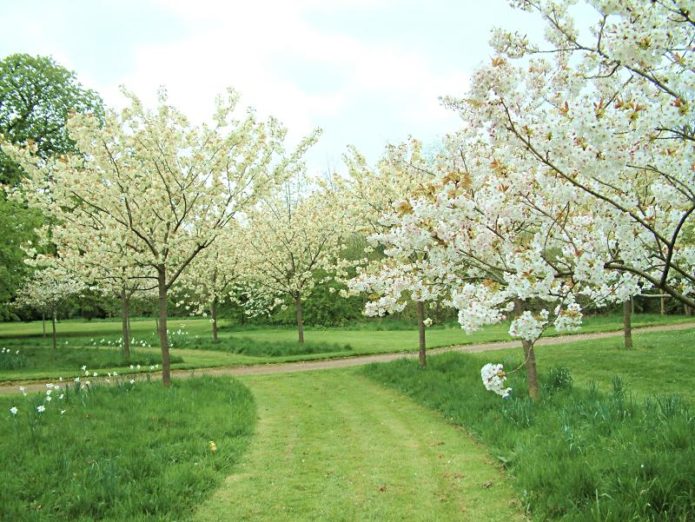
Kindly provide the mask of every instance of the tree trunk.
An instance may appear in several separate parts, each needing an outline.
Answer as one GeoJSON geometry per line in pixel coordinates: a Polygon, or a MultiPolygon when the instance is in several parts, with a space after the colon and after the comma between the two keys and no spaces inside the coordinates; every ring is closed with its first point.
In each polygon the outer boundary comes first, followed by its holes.
{"type": "Polygon", "coordinates": [[[303,306],[301,296],[296,296],[295,299],[296,319],[298,332],[298,342],[303,345],[304,342],[304,333],[303,310],[303,306]]]}
{"type": "MultiPolygon", "coordinates": [[[[42,337],[46,338],[46,323],[45,312],[42,312],[42,337]]],[[[687,306],[686,307],[687,309],[687,306]]]]}
{"type": "MultiPolygon", "coordinates": [[[[534,349],[534,342],[522,339],[522,346],[524,354],[524,362],[527,374],[527,383],[529,396],[533,401],[537,401],[540,397],[540,390],[538,382],[537,368],[534,349]]],[[[516,299],[514,305],[514,310],[517,317],[521,316],[524,311],[525,305],[524,301],[520,299],[516,299]]]]}
{"type": "Polygon", "coordinates": [[[662,315],[662,316],[666,314],[666,300],[665,296],[662,295],[660,298],[660,315],[662,315]]]}
{"type": "Polygon", "coordinates": [[[171,385],[170,360],[167,326],[167,318],[168,314],[167,305],[168,290],[166,286],[166,269],[160,266],[158,271],[159,314],[158,329],[162,359],[162,382],[165,387],[171,385]]]}
{"type": "Polygon", "coordinates": [[[534,348],[534,343],[526,340],[522,340],[522,345],[524,353],[527,376],[528,389],[529,397],[536,402],[540,397],[540,391],[538,382],[537,369],[534,348]]]}
{"type": "Polygon", "coordinates": [[[56,350],[57,346],[57,339],[56,326],[57,314],[55,310],[54,310],[52,314],[52,346],[53,350],[56,350]]]}
{"type": "Polygon", "coordinates": [[[684,305],[684,313],[686,316],[690,316],[693,315],[693,311],[692,308],[687,305],[684,305]]]}
{"type": "Polygon", "coordinates": [[[210,308],[211,318],[212,330],[212,334],[213,342],[218,343],[218,335],[217,312],[217,298],[215,298],[211,301],[210,308]]]}
{"type": "Polygon", "coordinates": [[[425,307],[423,302],[417,300],[416,304],[417,316],[419,339],[419,365],[422,369],[426,367],[426,340],[424,320],[425,320],[425,307]]]}
{"type": "Polygon", "coordinates": [[[624,345],[625,349],[629,350],[633,348],[632,335],[632,327],[631,323],[632,315],[632,303],[630,298],[623,303],[624,332],[624,345]]]}
{"type": "Polygon", "coordinates": [[[130,340],[129,307],[129,299],[125,288],[121,291],[122,321],[123,354],[124,359],[126,362],[130,361],[130,340]]]}

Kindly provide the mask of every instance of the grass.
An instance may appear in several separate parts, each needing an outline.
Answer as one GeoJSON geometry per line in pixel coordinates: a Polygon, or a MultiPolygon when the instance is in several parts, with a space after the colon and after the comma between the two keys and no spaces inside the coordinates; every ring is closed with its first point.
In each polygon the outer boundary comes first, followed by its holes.
{"type": "Polygon", "coordinates": [[[420,370],[415,362],[403,360],[383,365],[372,365],[364,370],[371,379],[399,390],[473,434],[512,475],[517,492],[535,520],[692,520],[695,516],[695,417],[693,413],[695,377],[687,369],[695,367],[692,346],[695,336],[692,330],[665,334],[641,334],[635,337],[637,349],[632,351],[618,349],[619,341],[609,340],[539,348],[539,366],[543,387],[543,399],[536,405],[524,397],[525,381],[522,371],[511,376],[512,397],[506,401],[485,390],[480,381],[480,365],[491,360],[503,361],[508,369],[520,364],[519,350],[484,354],[447,354],[430,357],[427,370],[420,370]]]}
{"type": "Polygon", "coordinates": [[[306,520],[466,520],[505,521],[522,519],[518,503],[497,467],[479,446],[431,412],[399,394],[377,385],[351,370],[243,378],[242,382],[252,390],[258,406],[259,418],[256,436],[242,463],[196,514],[195,520],[261,520],[283,521],[306,520]]]}
{"type": "MultiPolygon", "coordinates": [[[[307,339],[314,342],[330,344],[349,344],[353,349],[353,355],[417,350],[418,344],[417,332],[413,324],[410,330],[356,330],[344,328],[310,329],[306,332],[307,339]]],[[[434,327],[427,330],[427,345],[432,348],[443,346],[458,345],[509,340],[509,325],[505,323],[488,327],[467,336],[458,326],[434,327]]],[[[588,317],[579,333],[586,333],[622,330],[622,315],[601,316],[588,317]]],[[[245,330],[242,335],[261,341],[274,342],[295,340],[296,334],[293,329],[273,328],[245,330]]],[[[633,323],[635,327],[691,321],[693,320],[684,316],[662,316],[655,314],[640,314],[634,316],[633,323]]],[[[547,336],[560,335],[551,328],[546,334],[547,336]]],[[[239,336],[243,332],[231,332],[226,335],[239,336]]]]}
{"type": "MultiPolygon", "coordinates": [[[[695,368],[695,329],[658,333],[633,334],[635,349],[628,351],[624,350],[621,337],[579,342],[564,346],[536,347],[537,359],[540,370],[561,366],[566,367],[570,370],[576,385],[586,388],[596,385],[601,391],[608,392],[612,391],[612,378],[618,374],[629,391],[641,398],[653,395],[679,395],[695,405],[695,377],[690,370],[695,368]]],[[[483,354],[474,354],[480,365],[497,360],[505,360],[517,366],[522,362],[521,349],[483,354]]]]}
{"type": "MultiPolygon", "coordinates": [[[[70,374],[83,365],[93,369],[119,369],[128,368],[131,364],[146,366],[161,364],[161,356],[157,353],[138,353],[129,360],[124,360],[120,351],[112,349],[94,349],[74,347],[62,347],[58,350],[52,350],[45,347],[32,346],[19,348],[16,343],[4,343],[9,347],[5,353],[0,353],[0,376],[3,370],[20,370],[27,372],[49,368],[56,372],[63,372],[63,374],[70,374]]],[[[183,359],[178,356],[172,356],[172,363],[184,363],[183,359]]]]}
{"type": "MultiPolygon", "coordinates": [[[[232,330],[228,325],[222,328],[219,342],[214,344],[210,338],[210,321],[199,319],[173,319],[169,322],[173,356],[184,359],[172,365],[173,369],[190,369],[207,367],[300,361],[391,352],[417,351],[418,338],[416,329],[402,330],[403,324],[396,322],[397,330],[389,331],[372,329],[385,325],[386,321],[363,330],[345,328],[307,329],[304,348],[296,342],[296,332],[290,328],[260,328],[255,325],[249,328],[232,330]]],[[[68,353],[66,348],[80,348],[119,352],[120,322],[103,320],[99,321],[64,321],[59,326],[60,335],[59,351],[68,353]]],[[[508,340],[508,325],[503,324],[489,327],[468,336],[459,327],[434,327],[428,330],[428,347],[434,347],[508,340]]],[[[50,339],[41,337],[41,323],[0,323],[0,346],[12,349],[37,348],[50,349],[50,339]]],[[[131,347],[134,359],[160,360],[153,320],[132,320],[132,330],[136,341],[131,347]]],[[[76,374],[83,361],[76,365],[71,362],[59,369],[52,363],[41,367],[12,369],[0,367],[0,381],[47,379],[74,376],[65,370],[69,365],[76,374]]],[[[621,315],[588,317],[581,332],[592,332],[618,330],[622,327],[621,315]]],[[[691,320],[683,316],[662,316],[654,314],[638,314],[633,320],[635,326],[676,323],[691,320]]],[[[104,369],[117,370],[123,366],[119,365],[104,369]]],[[[88,364],[95,368],[103,364],[88,364]]],[[[83,357],[90,357],[89,352],[85,352],[83,357]]]]}
{"type": "MultiPolygon", "coordinates": [[[[377,321],[373,323],[360,323],[344,328],[318,328],[306,327],[305,333],[308,341],[342,344],[350,343],[355,351],[375,350],[384,351],[417,349],[417,339],[415,323],[408,327],[401,321],[377,321]]],[[[467,336],[456,324],[428,328],[428,343],[431,347],[504,340],[508,339],[508,324],[502,323],[467,336]]],[[[58,322],[58,334],[61,341],[78,337],[97,338],[104,336],[121,337],[121,320],[107,320],[70,320],[58,322]]],[[[296,331],[293,327],[233,326],[224,321],[220,321],[220,337],[242,336],[260,340],[296,340],[296,331]]],[[[13,322],[0,323],[0,343],[9,338],[31,338],[49,343],[48,338],[42,339],[41,321],[23,323],[13,322]]],[[[168,323],[171,333],[181,329],[191,336],[207,337],[211,345],[209,319],[171,318],[168,323]]],[[[622,315],[605,315],[587,316],[580,333],[617,330],[622,329],[622,315]]],[[[635,314],[632,321],[635,327],[693,321],[693,318],[680,315],[635,314]]],[[[131,322],[131,335],[146,339],[152,344],[156,344],[156,330],[154,320],[146,318],[133,318],[131,322]]],[[[545,335],[557,335],[551,328],[545,335]]]]}
{"type": "Polygon", "coordinates": [[[94,388],[90,391],[70,389],[63,400],[59,400],[59,391],[54,391],[51,403],[41,395],[0,399],[0,520],[168,520],[186,518],[230,472],[247,446],[255,424],[255,405],[247,388],[230,379],[192,379],[177,382],[167,389],[158,384],[120,382],[118,386],[94,388]],[[38,414],[36,407],[44,404],[47,411],[38,414]],[[15,417],[8,411],[13,405],[19,410],[15,417]],[[217,452],[212,452],[208,441],[215,441],[217,452]]]}
{"type": "Polygon", "coordinates": [[[299,343],[293,340],[280,340],[274,341],[260,340],[250,337],[230,336],[222,337],[216,342],[211,343],[208,337],[180,335],[177,343],[177,347],[198,350],[204,350],[221,351],[236,354],[241,354],[254,357],[281,357],[314,354],[327,354],[339,352],[342,354],[353,351],[349,343],[344,345],[312,342],[299,343]]]}

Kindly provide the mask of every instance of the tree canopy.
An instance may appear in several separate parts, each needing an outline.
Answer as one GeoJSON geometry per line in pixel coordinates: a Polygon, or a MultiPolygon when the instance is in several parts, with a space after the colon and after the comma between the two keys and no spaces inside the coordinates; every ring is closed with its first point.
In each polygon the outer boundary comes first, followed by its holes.
{"type": "MultiPolygon", "coordinates": [[[[0,61],[0,133],[5,141],[18,145],[35,144],[37,154],[44,158],[56,154],[62,154],[75,151],[75,142],[69,135],[66,128],[67,117],[72,113],[92,113],[100,115],[104,112],[101,97],[94,91],[86,88],[78,81],[75,73],[56,63],[52,58],[43,56],[31,56],[27,54],[13,54],[0,61]]],[[[17,184],[21,174],[16,163],[0,151],[0,183],[11,185],[17,184]]]]}

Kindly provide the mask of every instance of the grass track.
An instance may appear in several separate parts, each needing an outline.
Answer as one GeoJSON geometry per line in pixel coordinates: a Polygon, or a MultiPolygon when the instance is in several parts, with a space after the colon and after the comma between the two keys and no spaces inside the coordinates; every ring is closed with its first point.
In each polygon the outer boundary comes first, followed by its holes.
{"type": "Polygon", "coordinates": [[[417,405],[406,397],[378,385],[350,370],[317,373],[247,377],[242,379],[256,397],[259,417],[256,436],[236,473],[230,476],[196,515],[197,520],[437,520],[523,520],[510,486],[482,448],[478,446],[463,432],[446,423],[439,415],[417,405]]]}

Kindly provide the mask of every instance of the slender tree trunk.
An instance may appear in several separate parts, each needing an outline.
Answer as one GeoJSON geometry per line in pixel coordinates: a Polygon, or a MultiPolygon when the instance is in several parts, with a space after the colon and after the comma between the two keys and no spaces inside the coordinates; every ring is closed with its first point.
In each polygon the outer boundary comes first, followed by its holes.
{"type": "MultiPolygon", "coordinates": [[[[538,380],[537,367],[534,348],[534,343],[530,341],[522,339],[522,345],[527,376],[528,393],[530,398],[534,401],[540,400],[540,390],[538,380]]],[[[519,317],[524,311],[524,301],[516,298],[514,308],[516,316],[519,317]]]]}
{"type": "MultiPolygon", "coordinates": [[[[46,323],[45,312],[42,312],[42,337],[46,338],[46,323]]],[[[686,308],[687,310],[687,305],[686,308]]]]}
{"type": "Polygon", "coordinates": [[[122,327],[123,349],[123,357],[126,362],[130,361],[130,335],[129,312],[129,298],[124,287],[121,294],[122,316],[122,327]]]}
{"type": "Polygon", "coordinates": [[[168,305],[167,300],[168,294],[168,290],[166,286],[166,268],[161,266],[158,269],[159,314],[158,329],[162,359],[162,382],[165,387],[171,385],[170,360],[170,356],[167,327],[168,305]]]}
{"type": "Polygon", "coordinates": [[[419,339],[419,366],[422,368],[426,367],[426,338],[424,321],[425,319],[425,307],[423,302],[417,300],[416,304],[417,316],[419,339]]]}
{"type": "Polygon", "coordinates": [[[625,349],[629,350],[633,348],[632,335],[632,326],[631,322],[632,318],[632,303],[630,298],[623,303],[624,334],[624,345],[625,349]]]}
{"type": "Polygon", "coordinates": [[[666,314],[666,300],[665,296],[662,295],[660,298],[660,315],[662,315],[662,316],[666,314]]]}
{"type": "Polygon", "coordinates": [[[690,316],[693,315],[693,311],[692,308],[687,305],[684,305],[684,313],[686,316],[690,316]]]}
{"type": "Polygon", "coordinates": [[[57,346],[57,334],[56,330],[57,312],[53,309],[52,316],[52,346],[53,350],[56,350],[57,346]]]}
{"type": "Polygon", "coordinates": [[[218,334],[217,311],[217,299],[218,298],[214,297],[210,304],[210,308],[212,329],[212,334],[213,342],[218,342],[218,334]]]}
{"type": "Polygon", "coordinates": [[[537,368],[534,347],[534,343],[526,340],[522,340],[522,344],[525,360],[525,365],[527,373],[528,392],[531,399],[537,401],[540,397],[540,391],[538,381],[537,368]]]}
{"type": "Polygon", "coordinates": [[[299,295],[295,297],[296,318],[298,333],[298,341],[300,344],[304,344],[304,333],[303,310],[303,304],[300,296],[299,295]]]}

